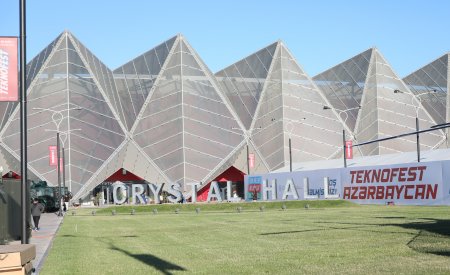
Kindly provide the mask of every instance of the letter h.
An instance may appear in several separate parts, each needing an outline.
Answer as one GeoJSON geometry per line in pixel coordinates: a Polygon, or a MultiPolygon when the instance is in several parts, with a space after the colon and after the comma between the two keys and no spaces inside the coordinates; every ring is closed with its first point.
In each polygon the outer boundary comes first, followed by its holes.
{"type": "Polygon", "coordinates": [[[271,200],[276,200],[277,198],[277,183],[276,179],[274,179],[271,181],[271,185],[269,188],[269,183],[267,179],[266,178],[263,182],[262,188],[263,194],[263,200],[269,200],[269,192],[271,193],[271,197],[270,195],[271,200]]]}

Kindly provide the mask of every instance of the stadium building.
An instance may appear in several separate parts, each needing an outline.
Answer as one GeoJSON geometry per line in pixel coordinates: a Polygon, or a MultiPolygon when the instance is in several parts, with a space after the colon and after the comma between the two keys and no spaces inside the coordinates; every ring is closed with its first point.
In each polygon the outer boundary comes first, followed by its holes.
{"type": "MultiPolygon", "coordinates": [[[[191,191],[190,183],[199,183],[199,200],[205,199],[211,181],[233,181],[233,187],[242,197],[244,174],[272,172],[295,163],[341,158],[343,153],[343,138],[357,143],[415,131],[417,126],[423,129],[449,121],[449,53],[401,80],[377,48],[371,48],[314,77],[308,75],[281,40],[272,44],[214,74],[208,68],[183,35],[177,35],[114,70],[104,64],[72,34],[66,30],[27,64],[28,124],[28,166],[30,178],[44,180],[50,185],[58,185],[56,168],[49,165],[49,146],[56,145],[56,131],[60,134],[61,145],[64,149],[64,164],[65,184],[73,194],[74,201],[89,196],[94,188],[109,185],[115,182],[179,183],[183,192],[187,194],[191,191]]],[[[18,174],[20,170],[19,107],[17,103],[0,104],[0,161],[5,168],[5,175],[18,174]]],[[[356,148],[354,156],[371,156],[416,151],[415,135],[356,148]]],[[[421,150],[447,149],[447,134],[442,130],[421,134],[420,139],[421,150]]]]}

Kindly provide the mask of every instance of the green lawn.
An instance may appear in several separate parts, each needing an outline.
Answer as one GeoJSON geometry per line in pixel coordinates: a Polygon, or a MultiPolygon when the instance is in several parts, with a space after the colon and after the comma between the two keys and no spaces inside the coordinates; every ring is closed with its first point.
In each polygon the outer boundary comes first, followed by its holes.
{"type": "Polygon", "coordinates": [[[325,274],[367,274],[382,273],[405,274],[450,274],[450,207],[358,206],[341,201],[328,202],[308,202],[309,209],[304,208],[305,202],[286,202],[287,210],[281,210],[282,203],[217,204],[211,205],[178,205],[158,206],[158,214],[153,214],[152,207],[135,207],[136,215],[130,215],[131,207],[115,207],[117,215],[111,216],[111,209],[99,209],[93,217],[90,209],[77,210],[76,214],[66,216],[40,274],[175,274],[188,273],[211,274],[302,274],[306,273],[325,274]],[[236,211],[238,206],[242,207],[241,214],[236,211]],[[265,206],[263,211],[258,210],[261,205],[265,206]],[[200,208],[200,213],[195,213],[195,208],[200,208]],[[175,214],[176,207],[180,213],[175,214]]]}

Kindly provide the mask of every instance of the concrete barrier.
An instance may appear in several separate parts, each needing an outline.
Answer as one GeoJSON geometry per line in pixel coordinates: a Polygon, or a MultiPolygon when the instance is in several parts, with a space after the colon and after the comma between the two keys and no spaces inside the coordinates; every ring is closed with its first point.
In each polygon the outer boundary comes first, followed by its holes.
{"type": "Polygon", "coordinates": [[[15,274],[31,274],[33,271],[32,260],[34,260],[36,256],[36,250],[35,245],[29,244],[20,244],[16,245],[4,245],[0,246],[0,275],[6,274],[10,275],[15,274]]]}

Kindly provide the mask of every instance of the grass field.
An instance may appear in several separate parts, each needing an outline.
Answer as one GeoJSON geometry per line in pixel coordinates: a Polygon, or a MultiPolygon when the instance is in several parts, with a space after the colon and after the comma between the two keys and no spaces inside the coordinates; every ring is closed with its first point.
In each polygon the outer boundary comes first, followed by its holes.
{"type": "Polygon", "coordinates": [[[119,207],[97,210],[94,217],[89,209],[77,210],[76,214],[66,216],[40,274],[180,274],[185,273],[208,274],[312,274],[373,274],[380,273],[403,274],[450,274],[450,207],[364,206],[357,206],[341,201],[329,202],[308,202],[309,208],[304,207],[306,202],[286,202],[286,210],[281,209],[282,203],[219,204],[211,205],[170,205],[158,206],[158,213],[154,214],[151,207],[135,207],[135,215],[130,215],[131,207],[119,207]],[[116,216],[111,214],[112,209],[116,211],[116,216]],[[201,208],[198,214],[194,208],[201,208]],[[242,208],[240,213],[235,209],[242,208]],[[263,212],[259,207],[264,206],[263,212]]]}

